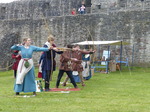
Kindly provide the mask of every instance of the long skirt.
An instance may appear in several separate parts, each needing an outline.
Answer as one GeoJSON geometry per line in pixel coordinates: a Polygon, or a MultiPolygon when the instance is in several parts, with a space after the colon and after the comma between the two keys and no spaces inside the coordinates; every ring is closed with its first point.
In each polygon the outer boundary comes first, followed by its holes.
{"type": "Polygon", "coordinates": [[[33,62],[31,58],[29,61],[29,67],[27,68],[25,68],[24,63],[25,65],[24,59],[21,59],[18,66],[17,75],[16,81],[14,87],[14,91],[17,92],[34,92],[36,91],[35,76],[33,62]]]}

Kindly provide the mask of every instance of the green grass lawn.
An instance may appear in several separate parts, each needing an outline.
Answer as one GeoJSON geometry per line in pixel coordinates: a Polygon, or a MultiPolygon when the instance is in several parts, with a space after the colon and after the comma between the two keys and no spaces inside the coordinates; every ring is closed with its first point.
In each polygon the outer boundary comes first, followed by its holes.
{"type": "MultiPolygon", "coordinates": [[[[14,80],[13,75],[13,71],[0,72],[0,112],[150,112],[150,69],[148,68],[135,68],[131,71],[128,70],[128,68],[123,68],[122,72],[116,71],[118,72],[113,72],[108,74],[96,73],[95,74],[90,80],[85,81],[86,86],[82,88],[81,84],[78,84],[79,88],[82,90],[78,91],[71,91],[70,93],[50,92],[43,92],[37,93],[36,97],[23,98],[25,97],[17,97],[14,94],[13,88],[14,80]]],[[[51,83],[51,87],[53,88],[55,87],[56,79],[58,72],[57,70],[53,75],[53,80],[51,83]]],[[[22,96],[25,95],[30,95],[33,93],[21,93],[22,96]]],[[[74,87],[70,84],[68,84],[67,87],[74,87]]],[[[60,88],[64,88],[61,85],[60,88]]],[[[36,73],[37,75],[37,70],[36,73]]],[[[66,76],[65,74],[64,77],[66,76]]]]}

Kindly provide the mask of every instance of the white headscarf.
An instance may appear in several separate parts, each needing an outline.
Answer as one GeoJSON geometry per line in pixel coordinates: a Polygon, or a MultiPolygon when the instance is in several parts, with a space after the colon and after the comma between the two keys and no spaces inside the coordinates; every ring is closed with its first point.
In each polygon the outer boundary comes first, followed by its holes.
{"type": "Polygon", "coordinates": [[[48,46],[49,49],[51,45],[48,41],[44,44],[48,46]]]}

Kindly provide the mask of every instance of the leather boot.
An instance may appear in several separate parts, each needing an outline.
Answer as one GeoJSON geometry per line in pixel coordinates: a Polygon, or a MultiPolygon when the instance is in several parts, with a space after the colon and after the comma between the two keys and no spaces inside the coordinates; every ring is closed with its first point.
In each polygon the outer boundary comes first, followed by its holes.
{"type": "Polygon", "coordinates": [[[37,95],[36,92],[32,92],[34,93],[32,94],[36,96],[37,95]]]}
{"type": "Polygon", "coordinates": [[[17,91],[15,95],[19,95],[19,91],[18,93],[17,91]]]}

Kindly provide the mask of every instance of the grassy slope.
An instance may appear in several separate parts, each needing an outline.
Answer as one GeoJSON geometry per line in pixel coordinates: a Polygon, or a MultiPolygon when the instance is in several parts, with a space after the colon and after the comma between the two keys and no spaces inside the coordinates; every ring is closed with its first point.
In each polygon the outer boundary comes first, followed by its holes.
{"type": "MultiPolygon", "coordinates": [[[[150,111],[150,85],[149,80],[150,78],[149,69],[135,68],[131,73],[127,70],[125,70],[121,72],[116,72],[108,74],[104,74],[96,73],[95,74],[91,79],[85,82],[87,86],[83,87],[82,88],[80,84],[77,85],[82,89],[79,91],[71,91],[71,92],[67,94],[68,93],[41,92],[35,97],[26,98],[20,97],[15,97],[13,89],[13,85],[14,81],[13,76],[13,71],[0,72],[0,111],[5,112],[43,112],[98,112],[146,112],[150,111]]],[[[51,83],[51,88],[55,87],[56,78],[57,74],[57,70],[53,75],[53,80],[51,83]]],[[[67,87],[73,87],[70,83],[67,87]]],[[[31,95],[33,93],[27,93],[27,95],[31,95]]],[[[64,88],[61,85],[60,88],[64,88]]],[[[26,93],[22,93],[23,96],[26,93]]]]}

